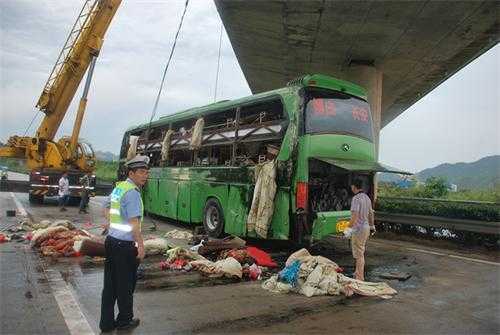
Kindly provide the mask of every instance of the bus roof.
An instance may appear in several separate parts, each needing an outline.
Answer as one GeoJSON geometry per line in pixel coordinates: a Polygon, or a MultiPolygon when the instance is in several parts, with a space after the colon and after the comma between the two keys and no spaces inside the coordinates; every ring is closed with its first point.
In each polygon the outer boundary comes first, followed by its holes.
{"type": "MultiPolygon", "coordinates": [[[[225,100],[199,107],[192,108],[169,115],[161,116],[158,120],[151,123],[151,127],[161,126],[174,122],[210,114],[229,109],[239,106],[264,100],[274,97],[279,96],[301,87],[317,87],[341,91],[346,93],[366,100],[367,98],[365,89],[355,84],[328,76],[319,74],[306,75],[290,81],[286,87],[277,89],[248,96],[233,100],[225,100]]],[[[135,126],[129,127],[126,132],[143,129],[149,127],[149,123],[145,123],[135,126]]]]}

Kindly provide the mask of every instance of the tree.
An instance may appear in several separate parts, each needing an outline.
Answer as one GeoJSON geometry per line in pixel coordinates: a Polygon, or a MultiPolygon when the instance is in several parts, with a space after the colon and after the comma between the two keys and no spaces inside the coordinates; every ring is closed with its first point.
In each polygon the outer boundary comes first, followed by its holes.
{"type": "Polygon", "coordinates": [[[427,198],[436,198],[445,197],[448,193],[448,183],[446,179],[442,177],[430,177],[426,179],[425,185],[423,191],[423,196],[427,198]]]}

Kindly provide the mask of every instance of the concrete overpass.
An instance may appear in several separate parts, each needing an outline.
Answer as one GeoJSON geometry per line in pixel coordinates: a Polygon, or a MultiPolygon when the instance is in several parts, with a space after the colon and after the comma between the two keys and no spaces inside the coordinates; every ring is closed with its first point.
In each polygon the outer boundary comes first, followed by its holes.
{"type": "Polygon", "coordinates": [[[358,83],[368,89],[377,137],[381,127],[386,125],[419,99],[499,41],[499,1],[335,1],[323,0],[293,1],[280,0],[262,1],[214,0],[244,74],[251,89],[255,93],[283,86],[289,80],[306,73],[323,73],[358,83]]]}

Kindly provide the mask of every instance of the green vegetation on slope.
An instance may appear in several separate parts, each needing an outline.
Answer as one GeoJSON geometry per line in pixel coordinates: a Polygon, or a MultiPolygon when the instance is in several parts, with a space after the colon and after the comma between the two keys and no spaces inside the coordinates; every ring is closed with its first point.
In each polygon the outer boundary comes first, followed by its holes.
{"type": "MultiPolygon", "coordinates": [[[[97,161],[95,174],[97,178],[97,182],[112,182],[116,180],[118,166],[118,162],[97,161]]],[[[5,158],[0,158],[0,166],[7,166],[10,171],[22,173],[29,173],[24,161],[19,159],[5,158]]]]}
{"type": "Polygon", "coordinates": [[[98,183],[102,181],[107,182],[112,182],[116,180],[117,176],[118,162],[116,161],[112,162],[106,161],[97,161],[96,165],[96,169],[95,173],[97,180],[98,183]]]}
{"type": "Polygon", "coordinates": [[[4,166],[8,167],[9,171],[11,171],[21,173],[29,173],[28,169],[27,169],[23,160],[11,158],[0,158],[0,166],[4,166]]]}
{"type": "Polygon", "coordinates": [[[461,190],[457,192],[453,192],[445,191],[443,187],[447,182],[441,178],[430,178],[425,185],[419,184],[409,188],[400,188],[390,183],[379,183],[378,188],[378,195],[383,197],[422,198],[431,198],[447,200],[476,201],[480,201],[500,203],[500,183],[499,183],[488,188],[465,190],[461,190]]]}
{"type": "Polygon", "coordinates": [[[445,178],[449,182],[457,185],[459,190],[470,189],[480,189],[489,188],[500,183],[500,155],[486,157],[471,163],[442,164],[438,166],[420,171],[416,176],[419,180],[423,181],[432,176],[445,178]]]}

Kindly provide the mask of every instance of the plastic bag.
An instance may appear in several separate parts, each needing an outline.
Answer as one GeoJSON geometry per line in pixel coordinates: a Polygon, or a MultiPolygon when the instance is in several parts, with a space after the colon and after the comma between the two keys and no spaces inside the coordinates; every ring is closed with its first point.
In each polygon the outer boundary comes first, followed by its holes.
{"type": "Polygon", "coordinates": [[[278,276],[281,281],[291,284],[292,286],[296,286],[297,284],[298,277],[301,264],[302,263],[298,260],[294,260],[291,265],[285,267],[284,269],[279,272],[278,276]]]}

